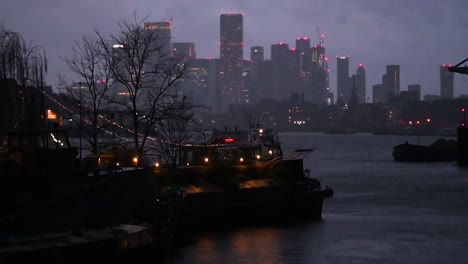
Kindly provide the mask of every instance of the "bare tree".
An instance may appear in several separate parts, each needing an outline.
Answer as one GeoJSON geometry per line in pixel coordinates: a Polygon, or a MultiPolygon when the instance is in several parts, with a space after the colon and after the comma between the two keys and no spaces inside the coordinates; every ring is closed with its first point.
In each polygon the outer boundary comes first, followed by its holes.
{"type": "Polygon", "coordinates": [[[80,112],[79,128],[81,133],[83,123],[81,119],[87,120],[84,127],[83,135],[90,147],[90,151],[94,154],[99,153],[104,144],[102,140],[106,136],[105,129],[109,125],[102,117],[103,113],[109,111],[111,106],[112,96],[110,92],[112,72],[109,65],[110,61],[106,59],[106,51],[103,49],[99,39],[93,39],[83,36],[80,43],[76,43],[71,57],[62,57],[70,69],[78,78],[79,82],[76,82],[71,85],[66,85],[68,94],[73,98],[76,103],[76,107],[80,112]]]}
{"type": "Polygon", "coordinates": [[[133,142],[135,154],[140,157],[146,153],[147,149],[146,144],[148,139],[154,132],[155,125],[159,122],[170,119],[183,119],[185,112],[193,107],[179,93],[179,83],[185,74],[186,68],[182,58],[175,58],[170,55],[170,48],[164,43],[168,43],[162,27],[170,26],[163,23],[146,27],[144,22],[135,16],[132,22],[124,21],[119,24],[119,33],[107,39],[98,33],[103,48],[106,52],[106,56],[112,72],[114,82],[121,86],[126,92],[115,101],[123,111],[129,113],[131,121],[133,142]]]}
{"type": "Polygon", "coordinates": [[[8,30],[2,25],[0,28],[0,84],[2,87],[3,100],[0,101],[2,108],[3,117],[0,126],[6,128],[26,129],[37,128],[41,126],[40,119],[44,117],[45,112],[44,99],[43,95],[38,96],[39,92],[32,88],[40,88],[43,93],[44,77],[47,71],[47,60],[44,49],[40,46],[27,44],[19,33],[8,30]],[[11,87],[19,87],[19,90],[12,90],[11,87]]]}
{"type": "Polygon", "coordinates": [[[198,124],[193,121],[193,114],[187,114],[184,119],[167,119],[157,123],[156,134],[157,140],[156,142],[157,152],[162,158],[165,164],[170,168],[176,168],[181,149],[184,148],[187,143],[192,142],[200,142],[202,135],[198,129],[198,124]]]}

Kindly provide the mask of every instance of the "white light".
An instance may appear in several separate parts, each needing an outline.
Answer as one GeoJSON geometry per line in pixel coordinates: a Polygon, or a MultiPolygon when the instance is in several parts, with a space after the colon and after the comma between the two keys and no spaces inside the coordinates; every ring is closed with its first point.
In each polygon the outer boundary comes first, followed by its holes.
{"type": "Polygon", "coordinates": [[[158,167],[160,166],[159,162],[156,162],[155,166],[158,167]]]}
{"type": "Polygon", "coordinates": [[[262,157],[260,155],[256,155],[256,158],[259,159],[262,157]]]}
{"type": "Polygon", "coordinates": [[[240,161],[241,162],[245,161],[244,160],[241,156],[240,161]]]}

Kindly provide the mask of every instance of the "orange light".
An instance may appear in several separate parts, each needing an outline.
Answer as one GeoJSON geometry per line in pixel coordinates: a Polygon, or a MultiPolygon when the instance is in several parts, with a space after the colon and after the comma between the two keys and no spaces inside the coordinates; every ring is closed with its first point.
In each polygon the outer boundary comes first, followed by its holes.
{"type": "Polygon", "coordinates": [[[159,162],[156,162],[155,166],[158,167],[160,166],[159,162]]]}
{"type": "Polygon", "coordinates": [[[240,161],[241,162],[245,161],[244,160],[241,156],[240,161]]]}
{"type": "Polygon", "coordinates": [[[259,159],[262,157],[260,155],[256,155],[256,158],[259,159]]]}
{"type": "Polygon", "coordinates": [[[208,163],[209,162],[209,158],[207,157],[204,158],[205,163],[208,163]]]}
{"type": "Polygon", "coordinates": [[[57,115],[56,114],[52,112],[53,111],[49,109],[48,111],[47,109],[47,119],[49,120],[53,120],[57,119],[57,115]]]}
{"type": "Polygon", "coordinates": [[[133,160],[134,163],[137,163],[138,162],[138,158],[136,157],[134,157],[133,160]]]}

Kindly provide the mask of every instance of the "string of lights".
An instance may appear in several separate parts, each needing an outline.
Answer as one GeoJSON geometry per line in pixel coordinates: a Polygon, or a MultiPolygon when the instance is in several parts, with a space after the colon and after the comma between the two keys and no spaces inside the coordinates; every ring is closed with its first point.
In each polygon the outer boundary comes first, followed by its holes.
{"type": "MultiPolygon", "coordinates": [[[[156,138],[155,137],[147,136],[147,139],[151,140],[150,147],[157,148],[157,145],[151,144],[153,143],[160,142],[158,143],[173,145],[179,147],[220,147],[226,144],[203,144],[181,143],[173,142],[156,138]]],[[[80,116],[72,110],[48,94],[44,91],[40,91],[53,102],[60,107],[65,110],[79,119],[79,118],[87,124],[92,126],[92,122],[80,116]]],[[[100,114],[97,116],[104,121],[120,129],[128,132],[133,134],[135,131],[116,122],[107,118],[104,115],[100,114]]],[[[115,136],[123,140],[129,141],[129,139],[121,136],[112,131],[107,130],[102,127],[98,127],[106,133],[110,135],[115,136]]],[[[139,132],[138,136],[142,137],[145,135],[139,132]]]]}

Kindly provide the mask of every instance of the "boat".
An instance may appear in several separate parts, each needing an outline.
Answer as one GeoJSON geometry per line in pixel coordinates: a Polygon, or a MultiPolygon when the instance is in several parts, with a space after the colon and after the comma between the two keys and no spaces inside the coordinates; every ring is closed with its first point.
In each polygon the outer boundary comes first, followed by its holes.
{"type": "MultiPolygon", "coordinates": [[[[177,222],[180,230],[191,230],[195,227],[205,227],[222,226],[232,224],[274,221],[280,221],[293,218],[321,219],[324,199],[333,196],[333,189],[323,184],[317,179],[309,177],[310,169],[303,169],[303,160],[313,149],[298,149],[283,153],[277,133],[270,129],[266,129],[259,125],[253,129],[241,131],[237,130],[214,131],[210,142],[202,144],[188,144],[180,150],[180,160],[178,168],[169,172],[167,176],[178,183],[182,189],[177,211],[177,222]]],[[[160,177],[165,177],[162,171],[160,177]]]]}
{"type": "Polygon", "coordinates": [[[447,140],[440,138],[430,145],[427,146],[415,144],[411,144],[407,142],[398,145],[393,148],[393,154],[394,161],[401,162],[426,162],[449,161],[456,161],[458,158],[458,144],[456,140],[447,140]]]}

